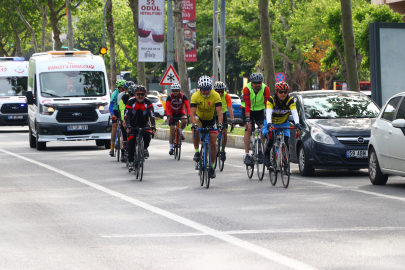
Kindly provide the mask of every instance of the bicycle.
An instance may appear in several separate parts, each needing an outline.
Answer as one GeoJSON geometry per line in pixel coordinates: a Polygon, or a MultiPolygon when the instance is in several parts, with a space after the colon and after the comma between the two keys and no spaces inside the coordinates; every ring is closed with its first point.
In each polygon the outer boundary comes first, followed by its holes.
{"type": "MultiPolygon", "coordinates": [[[[172,118],[176,123],[173,146],[174,152],[174,158],[178,160],[180,160],[181,152],[182,138],[180,130],[180,125],[179,120],[184,119],[184,118],[179,117],[181,118],[172,118]]],[[[187,119],[189,117],[188,115],[187,119]]]]}
{"type": "MultiPolygon", "coordinates": [[[[201,132],[200,133],[202,136],[202,140],[200,151],[201,156],[200,160],[196,163],[196,168],[199,172],[200,180],[200,185],[203,186],[205,182],[206,189],[207,188],[208,190],[210,183],[210,178],[209,173],[210,167],[212,163],[211,158],[211,150],[209,142],[210,134],[211,131],[215,131],[219,130],[213,127],[208,127],[206,128],[197,128],[197,130],[201,132]]],[[[195,129],[194,131],[194,139],[196,134],[195,129]]]]}
{"type": "Polygon", "coordinates": [[[128,169],[130,173],[133,169],[136,179],[139,179],[139,181],[142,181],[143,176],[144,160],[145,162],[144,153],[144,144],[142,134],[148,130],[150,130],[150,128],[143,128],[127,126],[127,128],[132,129],[133,129],[138,132],[136,138],[135,150],[134,155],[134,166],[132,170],[130,167],[128,169]]]}
{"type": "MultiPolygon", "coordinates": [[[[264,156],[264,144],[262,139],[261,138],[261,130],[260,126],[265,122],[262,121],[257,121],[256,123],[257,127],[255,129],[252,133],[250,139],[250,148],[252,151],[251,155],[252,165],[246,165],[246,169],[249,179],[251,179],[253,175],[254,171],[254,166],[256,165],[257,174],[260,181],[262,181],[262,180],[264,176],[265,167],[264,160],[260,160],[259,157],[259,153],[260,149],[262,152],[263,158],[264,156]],[[256,137],[257,134],[257,139],[256,137]]],[[[255,125],[255,122],[252,121],[252,129],[255,125]]],[[[248,130],[246,126],[245,131],[248,130]]]]}
{"type": "Polygon", "coordinates": [[[117,162],[120,162],[120,157],[121,143],[122,131],[120,127],[120,125],[119,124],[117,130],[116,135],[114,147],[114,156],[118,157],[117,158],[117,162]]]}
{"type": "MultiPolygon", "coordinates": [[[[280,130],[280,134],[275,137],[275,140],[271,150],[270,151],[270,162],[271,166],[269,169],[269,175],[271,184],[275,187],[277,180],[277,171],[280,171],[280,175],[284,188],[288,188],[290,177],[290,172],[289,151],[284,141],[284,134],[283,130],[290,129],[295,129],[295,127],[289,127],[287,128],[273,128],[273,134],[276,130],[280,130]],[[281,159],[279,157],[281,151],[281,159]],[[285,174],[286,178],[282,176],[285,174]]],[[[298,132],[295,137],[298,138],[298,132]]],[[[271,136],[271,132],[269,135],[270,139],[272,135],[271,136]]]]}
{"type": "MultiPolygon", "coordinates": [[[[225,161],[222,159],[224,159],[226,155],[225,148],[225,139],[223,135],[223,129],[227,129],[228,127],[228,123],[223,123],[223,127],[219,133],[218,135],[217,142],[217,156],[215,160],[214,170],[215,169],[216,169],[218,163],[220,171],[223,171],[225,161]],[[222,149],[221,147],[222,145],[222,149]]],[[[232,132],[234,128],[234,125],[231,125],[231,131],[229,132],[232,132]]]]}

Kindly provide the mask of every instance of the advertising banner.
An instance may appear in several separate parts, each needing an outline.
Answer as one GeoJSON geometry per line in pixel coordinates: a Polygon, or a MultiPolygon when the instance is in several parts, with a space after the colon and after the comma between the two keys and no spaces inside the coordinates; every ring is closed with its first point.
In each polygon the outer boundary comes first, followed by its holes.
{"type": "Polygon", "coordinates": [[[139,0],[139,34],[138,59],[139,62],[164,62],[164,20],[165,0],[139,0]]]}
{"type": "Polygon", "coordinates": [[[196,0],[183,0],[183,10],[182,14],[183,20],[184,36],[185,54],[186,62],[197,62],[197,57],[196,34],[196,0]]]}

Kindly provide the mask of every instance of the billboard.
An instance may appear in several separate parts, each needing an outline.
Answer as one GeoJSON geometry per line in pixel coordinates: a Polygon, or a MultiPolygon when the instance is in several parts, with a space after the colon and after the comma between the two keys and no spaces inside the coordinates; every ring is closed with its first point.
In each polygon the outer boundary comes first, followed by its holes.
{"type": "Polygon", "coordinates": [[[186,62],[197,62],[197,57],[196,34],[196,0],[183,0],[183,6],[182,15],[183,19],[184,37],[185,54],[186,62]]]}
{"type": "Polygon", "coordinates": [[[139,0],[138,39],[138,62],[164,62],[164,16],[165,0],[139,0]]]}

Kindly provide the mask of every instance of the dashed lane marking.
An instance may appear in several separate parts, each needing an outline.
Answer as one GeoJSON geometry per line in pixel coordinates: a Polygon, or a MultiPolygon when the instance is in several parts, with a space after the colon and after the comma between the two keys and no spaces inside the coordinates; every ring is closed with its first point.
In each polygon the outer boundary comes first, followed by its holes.
{"type": "Polygon", "coordinates": [[[316,268],[301,262],[277,253],[270,250],[223,233],[219,231],[186,218],[177,215],[157,207],[148,204],[115,191],[109,189],[103,186],[94,183],[51,166],[31,159],[5,150],[0,149],[0,152],[2,152],[42,167],[54,172],[65,176],[71,179],[110,195],[154,213],[172,220],[201,232],[202,233],[222,240],[234,245],[250,251],[263,256],[270,260],[294,269],[316,269],[316,268]]]}

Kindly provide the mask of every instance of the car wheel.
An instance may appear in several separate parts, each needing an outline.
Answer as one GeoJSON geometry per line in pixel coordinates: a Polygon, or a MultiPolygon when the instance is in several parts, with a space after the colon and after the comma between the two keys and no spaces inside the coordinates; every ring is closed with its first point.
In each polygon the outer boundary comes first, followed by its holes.
{"type": "Polygon", "coordinates": [[[111,140],[104,140],[104,145],[105,149],[110,149],[111,145],[111,140]]]}
{"type": "Polygon", "coordinates": [[[312,166],[309,164],[307,156],[305,152],[304,145],[301,145],[299,149],[299,166],[300,174],[303,176],[311,176],[314,174],[314,170],[312,166]]]}
{"type": "Polygon", "coordinates": [[[105,145],[104,140],[95,140],[96,144],[96,146],[104,146],[105,145]]]}
{"type": "Polygon", "coordinates": [[[36,148],[36,139],[33,135],[31,127],[29,125],[29,142],[30,148],[36,148]]]}
{"type": "Polygon", "coordinates": [[[388,179],[388,175],[384,175],[381,170],[379,164],[375,150],[373,147],[370,151],[369,160],[369,174],[370,180],[373,185],[385,185],[388,179]]]}
{"type": "Polygon", "coordinates": [[[40,151],[46,150],[46,142],[39,142],[38,139],[39,135],[37,133],[36,138],[36,148],[39,152],[40,151]]]}

